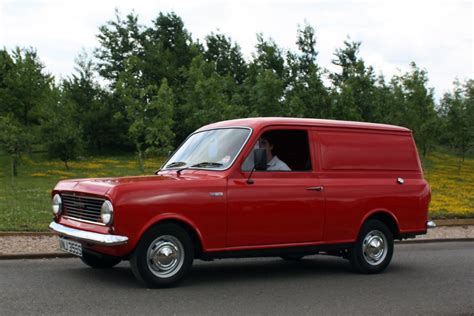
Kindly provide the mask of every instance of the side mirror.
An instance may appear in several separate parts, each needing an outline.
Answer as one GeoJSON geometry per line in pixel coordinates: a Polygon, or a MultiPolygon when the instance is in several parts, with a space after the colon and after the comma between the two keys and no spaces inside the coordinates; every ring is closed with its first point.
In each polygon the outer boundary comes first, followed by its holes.
{"type": "Polygon", "coordinates": [[[264,149],[255,149],[254,152],[254,166],[255,170],[266,170],[267,168],[267,159],[266,150],[264,149]]]}
{"type": "Polygon", "coordinates": [[[174,150],[170,150],[169,152],[168,150],[168,154],[167,157],[170,158],[174,152],[174,150]]]}

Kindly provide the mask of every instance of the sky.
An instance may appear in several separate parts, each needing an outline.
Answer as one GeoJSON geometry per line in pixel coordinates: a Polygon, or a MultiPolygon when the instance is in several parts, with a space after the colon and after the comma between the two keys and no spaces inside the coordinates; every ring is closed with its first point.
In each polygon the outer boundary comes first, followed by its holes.
{"type": "Polygon", "coordinates": [[[296,50],[297,26],[307,23],[316,28],[318,59],[319,65],[332,71],[338,70],[331,62],[335,49],[343,47],[343,41],[349,39],[362,42],[360,54],[367,64],[373,66],[377,74],[383,73],[386,78],[408,71],[411,60],[428,72],[429,86],[434,88],[437,99],[451,89],[454,79],[464,80],[474,78],[473,24],[474,10],[473,1],[446,0],[442,1],[400,0],[345,1],[291,0],[203,0],[199,1],[129,0],[80,0],[0,0],[0,47],[11,50],[17,47],[35,47],[48,72],[59,78],[65,78],[74,72],[74,60],[83,50],[90,53],[99,44],[96,38],[99,26],[114,18],[115,8],[125,15],[133,10],[139,17],[139,22],[147,26],[160,13],[173,11],[183,19],[185,26],[195,39],[202,41],[210,32],[220,32],[229,36],[240,45],[246,58],[251,58],[256,42],[256,34],[260,33],[273,39],[283,49],[296,50]]]}

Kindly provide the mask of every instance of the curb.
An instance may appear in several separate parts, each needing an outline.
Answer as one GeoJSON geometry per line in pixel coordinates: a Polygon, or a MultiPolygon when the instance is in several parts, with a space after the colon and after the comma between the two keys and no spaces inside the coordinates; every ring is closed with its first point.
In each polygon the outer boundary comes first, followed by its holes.
{"type": "Polygon", "coordinates": [[[66,253],[36,253],[34,254],[16,254],[0,255],[0,261],[3,260],[8,260],[27,259],[43,259],[64,258],[70,258],[75,257],[74,255],[66,253]]]}
{"type": "Polygon", "coordinates": [[[419,240],[414,239],[399,241],[395,241],[395,244],[408,244],[425,243],[429,243],[458,242],[473,242],[474,238],[433,238],[431,239],[417,239],[419,240]]]}
{"type": "Polygon", "coordinates": [[[437,226],[459,226],[474,225],[474,218],[468,218],[464,219],[433,219],[437,226]]]}
{"type": "Polygon", "coordinates": [[[16,232],[12,231],[14,232],[0,232],[0,237],[17,236],[53,236],[55,235],[51,232],[16,232]]]}

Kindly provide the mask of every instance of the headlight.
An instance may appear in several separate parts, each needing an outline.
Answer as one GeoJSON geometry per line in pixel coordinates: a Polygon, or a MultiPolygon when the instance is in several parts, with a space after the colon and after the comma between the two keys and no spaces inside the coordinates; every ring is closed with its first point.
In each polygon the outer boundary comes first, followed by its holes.
{"type": "Polygon", "coordinates": [[[60,195],[59,194],[55,194],[52,200],[52,210],[54,214],[56,216],[60,214],[62,210],[62,200],[60,195]]]}
{"type": "Polygon", "coordinates": [[[102,204],[101,211],[101,218],[103,223],[107,225],[111,224],[113,219],[113,207],[111,202],[107,200],[102,204]]]}

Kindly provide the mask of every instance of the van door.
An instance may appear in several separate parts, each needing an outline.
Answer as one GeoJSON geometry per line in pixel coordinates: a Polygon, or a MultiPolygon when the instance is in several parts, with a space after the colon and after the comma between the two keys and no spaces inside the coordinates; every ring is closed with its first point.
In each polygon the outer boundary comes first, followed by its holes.
{"type": "Polygon", "coordinates": [[[305,128],[282,128],[275,127],[264,129],[254,147],[262,147],[266,140],[272,143],[272,159],[268,162],[266,171],[254,171],[252,177],[253,183],[249,184],[247,180],[253,167],[253,152],[251,151],[239,170],[230,176],[228,182],[228,228],[227,247],[313,242],[321,240],[323,234],[324,214],[324,194],[319,179],[312,170],[314,162],[310,159],[314,152],[309,145],[309,134],[305,128]]]}

